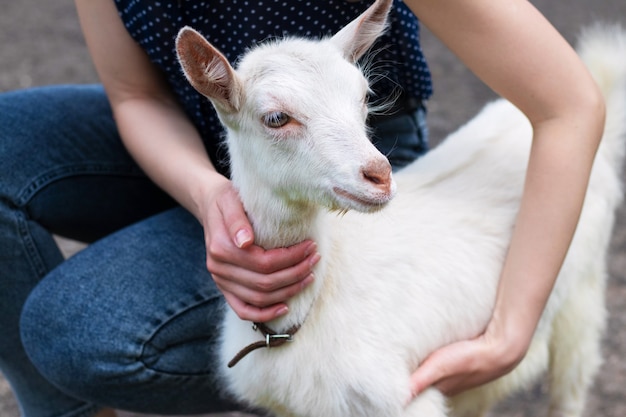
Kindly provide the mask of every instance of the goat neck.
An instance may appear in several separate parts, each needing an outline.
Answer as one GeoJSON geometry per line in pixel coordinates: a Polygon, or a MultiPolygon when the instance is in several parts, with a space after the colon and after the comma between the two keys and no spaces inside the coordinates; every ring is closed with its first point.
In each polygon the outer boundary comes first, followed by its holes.
{"type": "MultiPolygon", "coordinates": [[[[320,209],[315,204],[299,199],[297,190],[278,189],[264,181],[268,173],[258,173],[255,168],[266,170],[276,169],[276,166],[271,166],[271,160],[264,164],[259,164],[258,155],[246,150],[239,150],[238,141],[233,138],[237,133],[229,131],[229,151],[231,155],[231,161],[232,181],[239,194],[255,233],[255,243],[266,249],[291,246],[313,237],[314,225],[320,209]]],[[[271,176],[279,176],[281,172],[276,172],[271,176]]]]}

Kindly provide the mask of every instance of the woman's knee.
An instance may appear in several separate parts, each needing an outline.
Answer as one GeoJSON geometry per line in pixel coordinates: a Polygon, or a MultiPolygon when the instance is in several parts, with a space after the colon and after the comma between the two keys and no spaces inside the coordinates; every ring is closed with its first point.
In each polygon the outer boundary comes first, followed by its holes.
{"type": "Polygon", "coordinates": [[[54,285],[53,273],[31,292],[24,306],[20,319],[20,332],[24,348],[32,363],[49,381],[63,390],[78,398],[85,398],[88,391],[98,384],[94,381],[105,379],[111,370],[111,366],[105,362],[116,354],[111,351],[110,341],[115,338],[114,334],[108,339],[102,335],[108,330],[100,327],[99,331],[93,331],[100,325],[97,317],[86,317],[92,313],[80,304],[98,302],[94,300],[82,300],[68,297],[54,285]]]}
{"type": "Polygon", "coordinates": [[[224,302],[204,266],[204,246],[201,228],[193,218],[177,209],[148,220],[101,240],[68,260],[48,274],[31,293],[24,307],[21,318],[21,331],[24,346],[32,361],[51,382],[79,397],[93,401],[103,388],[112,391],[142,383],[148,384],[155,375],[180,375],[202,378],[214,370],[210,352],[215,340],[224,302]]]}
{"type": "Polygon", "coordinates": [[[184,288],[178,293],[172,288],[152,293],[141,292],[137,289],[118,287],[119,297],[113,301],[109,290],[101,299],[88,297],[70,286],[59,289],[59,282],[69,280],[80,281],[80,277],[61,276],[63,268],[56,268],[31,294],[23,310],[21,321],[21,331],[24,347],[32,362],[49,381],[71,396],[95,403],[154,412],[169,410],[178,413],[182,410],[197,413],[206,411],[201,407],[215,407],[206,403],[206,396],[216,395],[214,350],[224,302],[214,290],[200,288],[193,295],[184,288]],[[186,386],[184,394],[194,398],[187,404],[178,404],[173,400],[181,388],[186,386]],[[145,300],[155,300],[152,307],[145,300]],[[131,303],[134,297],[138,303],[131,303]]]}
{"type": "Polygon", "coordinates": [[[395,170],[402,168],[421,156],[429,150],[428,135],[428,128],[426,122],[426,109],[422,106],[409,113],[392,116],[378,120],[373,123],[373,142],[382,153],[386,155],[395,170]]]}

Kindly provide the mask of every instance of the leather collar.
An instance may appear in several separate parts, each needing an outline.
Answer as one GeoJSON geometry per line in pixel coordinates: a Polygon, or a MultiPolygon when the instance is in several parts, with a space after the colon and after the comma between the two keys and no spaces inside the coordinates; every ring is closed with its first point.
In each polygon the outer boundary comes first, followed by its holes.
{"type": "Polygon", "coordinates": [[[278,347],[288,342],[293,341],[293,337],[300,327],[299,325],[295,325],[288,329],[283,333],[279,333],[273,330],[263,323],[253,322],[253,329],[262,333],[265,339],[251,344],[245,347],[235,355],[235,357],[228,363],[228,367],[231,368],[237,364],[240,360],[254,350],[261,348],[269,348],[278,347]]]}

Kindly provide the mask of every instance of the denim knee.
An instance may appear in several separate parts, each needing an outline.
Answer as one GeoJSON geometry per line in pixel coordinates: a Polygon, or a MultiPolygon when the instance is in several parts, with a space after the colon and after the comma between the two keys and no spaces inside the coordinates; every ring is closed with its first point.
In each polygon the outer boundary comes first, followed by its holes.
{"type": "Polygon", "coordinates": [[[88,319],[81,314],[80,306],[75,301],[61,298],[46,291],[51,289],[48,285],[40,284],[30,295],[25,304],[20,319],[20,329],[23,346],[31,361],[44,377],[64,392],[73,397],[88,400],[97,380],[106,380],[111,368],[101,351],[110,349],[97,332],[93,333],[88,319]]]}
{"type": "Polygon", "coordinates": [[[410,113],[405,114],[401,114],[375,121],[372,125],[373,133],[372,141],[379,151],[386,155],[390,162],[394,170],[400,169],[406,166],[421,156],[429,150],[428,133],[428,127],[426,121],[426,108],[422,106],[410,113]]]}
{"type": "MultiPolygon", "coordinates": [[[[137,323],[135,331],[120,331],[120,327],[135,328],[121,323],[115,327],[115,320],[96,323],[89,317],[93,309],[81,312],[80,303],[71,303],[75,306],[69,309],[62,299],[53,299],[46,294],[47,286],[42,284],[29,297],[21,316],[21,330],[24,347],[32,362],[47,379],[65,393],[80,400],[112,407],[150,413],[200,413],[232,409],[224,405],[215,373],[215,348],[223,301],[204,293],[180,302],[177,307],[153,314],[154,318],[145,323],[137,323]]],[[[99,314],[107,314],[108,308],[104,308],[99,314]]]]}
{"type": "Polygon", "coordinates": [[[69,395],[98,404],[140,412],[164,414],[195,414],[234,408],[221,397],[215,374],[215,348],[224,305],[224,301],[205,268],[204,242],[201,227],[193,217],[176,209],[132,226],[95,243],[51,272],[29,296],[21,315],[21,331],[24,346],[32,361],[44,376],[69,395]]]}

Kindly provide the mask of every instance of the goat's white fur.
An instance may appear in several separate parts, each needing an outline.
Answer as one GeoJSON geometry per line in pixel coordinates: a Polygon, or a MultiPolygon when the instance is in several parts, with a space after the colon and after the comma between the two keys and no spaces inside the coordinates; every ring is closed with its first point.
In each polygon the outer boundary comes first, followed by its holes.
{"type": "Polygon", "coordinates": [[[551,416],[581,416],[587,389],[601,360],[599,345],[605,321],[603,293],[606,278],[605,261],[616,208],[622,196],[619,174],[624,153],[626,124],[626,33],[619,30],[593,30],[583,37],[581,53],[607,96],[608,112],[605,136],[596,160],[578,230],[526,357],[512,373],[494,382],[457,397],[448,404],[439,391],[430,388],[405,407],[409,394],[409,375],[430,352],[443,345],[480,334],[491,316],[498,278],[512,230],[522,190],[531,137],[531,126],[522,114],[504,99],[494,102],[432,152],[395,175],[395,183],[389,175],[387,162],[368,140],[365,126],[367,82],[353,63],[382,31],[390,1],[378,0],[361,18],[333,38],[320,41],[290,39],[257,47],[244,57],[236,71],[202,36],[188,28],[182,30],[177,41],[180,60],[191,84],[212,100],[227,130],[233,180],[254,226],[258,243],[266,247],[286,246],[310,237],[316,241],[321,255],[314,284],[290,301],[289,315],[268,324],[277,331],[302,323],[294,342],[277,348],[254,351],[231,370],[224,365],[242,348],[262,337],[229,309],[224,322],[222,350],[224,384],[239,399],[284,417],[432,417],[454,415],[480,415],[503,397],[536,381],[546,370],[550,373],[551,416]],[[265,116],[286,112],[292,120],[280,129],[264,126],[265,116]]]}

